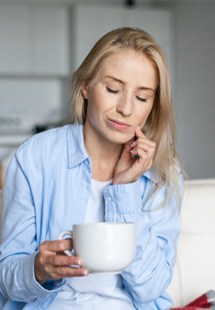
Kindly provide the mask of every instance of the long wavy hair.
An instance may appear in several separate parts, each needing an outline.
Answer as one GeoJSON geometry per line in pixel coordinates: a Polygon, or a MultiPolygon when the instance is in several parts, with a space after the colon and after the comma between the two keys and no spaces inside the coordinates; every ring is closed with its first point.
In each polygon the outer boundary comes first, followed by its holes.
{"type": "Polygon", "coordinates": [[[165,182],[170,190],[173,186],[178,192],[178,176],[179,172],[177,163],[179,162],[175,147],[175,125],[174,121],[170,82],[168,66],[165,56],[161,48],[150,34],[141,29],[125,27],[113,30],[103,36],[93,47],[78,69],[74,72],[73,76],[71,97],[72,123],[84,123],[86,118],[87,108],[87,103],[82,94],[83,85],[87,85],[94,77],[98,71],[102,62],[108,57],[121,49],[131,49],[147,56],[155,65],[157,69],[159,81],[152,110],[147,120],[145,125],[142,129],[147,138],[148,138],[156,143],[156,152],[154,162],[154,171],[158,180],[158,185],[159,189],[165,182]]]}

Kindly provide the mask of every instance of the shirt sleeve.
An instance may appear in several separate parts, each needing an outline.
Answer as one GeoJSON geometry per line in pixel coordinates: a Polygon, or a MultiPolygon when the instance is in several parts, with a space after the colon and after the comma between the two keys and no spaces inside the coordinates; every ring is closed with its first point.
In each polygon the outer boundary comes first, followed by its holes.
{"type": "Polygon", "coordinates": [[[17,152],[10,164],[8,170],[4,189],[3,218],[1,228],[0,263],[0,295],[3,295],[6,299],[23,302],[31,302],[40,297],[45,298],[54,293],[63,285],[64,281],[51,281],[43,286],[36,281],[34,273],[34,259],[38,249],[37,238],[37,234],[35,220],[34,202],[31,193],[31,188],[25,172],[24,158],[17,152]]]}
{"type": "Polygon", "coordinates": [[[136,223],[136,254],[134,259],[130,266],[121,274],[123,278],[124,286],[130,294],[137,309],[143,309],[146,304],[150,305],[151,309],[157,309],[155,305],[161,304],[159,309],[168,309],[171,305],[171,300],[165,292],[172,278],[174,265],[176,258],[176,250],[180,229],[180,199],[183,188],[183,178],[180,174],[180,190],[177,196],[173,194],[168,198],[166,194],[166,187],[164,186],[150,195],[150,190],[153,186],[153,182],[143,176],[142,179],[130,184],[123,184],[113,185],[106,187],[104,192],[105,206],[105,220],[108,221],[126,222],[130,221],[136,223]],[[146,185],[143,190],[142,181],[144,180],[146,185]],[[154,307],[150,304],[154,303],[154,307]]]}

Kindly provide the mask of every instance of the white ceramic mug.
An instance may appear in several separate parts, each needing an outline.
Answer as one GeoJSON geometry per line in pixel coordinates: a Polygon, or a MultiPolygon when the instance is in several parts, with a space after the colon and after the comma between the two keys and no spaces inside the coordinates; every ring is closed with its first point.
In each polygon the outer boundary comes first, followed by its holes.
{"type": "Polygon", "coordinates": [[[74,250],[68,250],[64,252],[70,256],[75,254],[81,258],[83,262],[83,266],[90,272],[95,273],[119,273],[131,263],[135,253],[136,245],[136,238],[135,223],[127,222],[102,222],[100,223],[88,223],[73,225],[73,230],[64,231],[59,235],[58,239],[64,239],[69,237],[73,239],[74,250]]]}

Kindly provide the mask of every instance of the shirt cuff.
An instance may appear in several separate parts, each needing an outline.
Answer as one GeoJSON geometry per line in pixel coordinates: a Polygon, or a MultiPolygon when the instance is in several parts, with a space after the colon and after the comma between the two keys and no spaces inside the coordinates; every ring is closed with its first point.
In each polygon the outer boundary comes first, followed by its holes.
{"type": "Polygon", "coordinates": [[[115,184],[109,185],[103,190],[105,205],[105,221],[130,221],[134,222],[135,220],[136,209],[141,205],[140,188],[140,182],[138,179],[135,183],[121,184],[115,184]]]}
{"type": "Polygon", "coordinates": [[[30,255],[29,264],[31,267],[29,268],[29,272],[31,272],[30,277],[30,279],[33,279],[32,282],[33,289],[38,297],[44,297],[48,295],[46,294],[54,293],[62,288],[66,281],[65,279],[53,280],[47,280],[45,283],[41,284],[36,280],[35,275],[34,265],[35,257],[37,253],[33,254],[35,255],[30,255]]]}

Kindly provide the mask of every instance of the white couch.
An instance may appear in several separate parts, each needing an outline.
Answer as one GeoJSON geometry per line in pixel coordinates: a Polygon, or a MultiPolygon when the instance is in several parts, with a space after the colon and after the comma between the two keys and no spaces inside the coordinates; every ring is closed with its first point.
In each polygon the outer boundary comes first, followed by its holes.
{"type": "Polygon", "coordinates": [[[215,290],[215,179],[211,179],[207,180],[191,180],[185,182],[185,189],[182,210],[182,221],[181,234],[179,240],[176,266],[175,267],[173,280],[168,290],[174,301],[174,306],[183,306],[195,299],[202,294],[211,289],[215,290]]]}
{"type": "Polygon", "coordinates": [[[177,262],[176,263],[173,280],[168,290],[174,301],[174,306],[182,306],[195,299],[200,295],[211,289],[215,289],[215,179],[208,180],[191,180],[185,182],[185,190],[182,208],[182,229],[179,241],[178,248],[177,262]]]}

